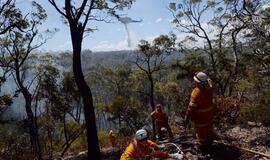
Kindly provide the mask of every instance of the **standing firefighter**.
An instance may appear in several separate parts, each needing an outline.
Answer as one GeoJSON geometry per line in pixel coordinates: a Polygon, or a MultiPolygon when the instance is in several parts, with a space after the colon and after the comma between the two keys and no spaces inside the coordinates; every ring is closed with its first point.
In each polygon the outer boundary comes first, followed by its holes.
{"type": "Polygon", "coordinates": [[[193,90],[191,94],[191,98],[189,104],[186,114],[185,120],[188,121],[190,117],[191,119],[194,123],[196,134],[199,144],[203,147],[208,145],[212,143],[213,138],[215,135],[213,129],[213,111],[212,107],[213,89],[211,81],[205,73],[201,72],[196,72],[193,78],[196,83],[196,87],[193,90]]]}
{"type": "Polygon", "coordinates": [[[140,160],[147,157],[164,158],[168,158],[179,159],[179,160],[183,158],[183,155],[179,153],[171,154],[169,154],[166,152],[154,150],[157,149],[161,149],[165,147],[165,145],[163,144],[159,145],[154,142],[150,140],[148,140],[148,134],[146,130],[145,129],[141,129],[136,132],[135,137],[125,150],[123,154],[121,156],[120,160],[140,160]]]}
{"type": "Polygon", "coordinates": [[[162,128],[166,128],[167,132],[168,131],[170,139],[171,138],[173,138],[173,134],[170,127],[168,123],[168,118],[165,112],[162,111],[162,106],[161,104],[157,104],[156,107],[155,111],[154,111],[151,113],[151,117],[155,119],[156,123],[157,131],[157,135],[159,140],[162,140],[162,128]]]}
{"type": "Polygon", "coordinates": [[[116,137],[114,133],[113,134],[113,130],[110,130],[109,135],[109,139],[112,146],[113,149],[115,147],[116,137]]]}

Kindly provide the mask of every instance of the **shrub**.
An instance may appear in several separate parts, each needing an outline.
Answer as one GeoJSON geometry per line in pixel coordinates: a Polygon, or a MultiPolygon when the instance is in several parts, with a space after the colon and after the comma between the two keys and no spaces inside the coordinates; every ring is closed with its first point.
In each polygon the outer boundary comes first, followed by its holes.
{"type": "Polygon", "coordinates": [[[109,132],[102,130],[101,130],[97,132],[99,133],[98,134],[99,144],[101,148],[104,147],[111,147],[111,145],[109,139],[109,132]]]}
{"type": "Polygon", "coordinates": [[[238,120],[239,108],[241,104],[236,98],[232,97],[225,97],[221,96],[219,97],[215,97],[214,101],[215,101],[214,105],[215,111],[214,109],[215,117],[215,124],[220,127],[225,126],[225,127],[233,124],[237,123],[238,120]]]}
{"type": "Polygon", "coordinates": [[[12,125],[5,126],[1,125],[0,128],[0,159],[10,159],[23,160],[34,159],[34,157],[31,151],[29,136],[28,134],[21,134],[20,131],[20,127],[16,126],[18,125],[10,126],[12,125]]]}

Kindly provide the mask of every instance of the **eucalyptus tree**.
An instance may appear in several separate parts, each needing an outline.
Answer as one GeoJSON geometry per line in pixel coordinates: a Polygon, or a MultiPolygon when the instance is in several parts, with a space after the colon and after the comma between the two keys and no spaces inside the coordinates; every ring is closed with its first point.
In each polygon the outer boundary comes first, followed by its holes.
{"type": "Polygon", "coordinates": [[[69,26],[71,37],[73,53],[73,71],[76,83],[83,100],[84,108],[84,112],[87,132],[88,152],[88,158],[100,159],[100,151],[98,141],[96,125],[95,115],[91,90],[85,80],[81,64],[81,49],[84,36],[88,32],[94,31],[94,29],[87,26],[92,21],[107,21],[107,15],[116,15],[116,10],[121,9],[128,7],[132,4],[133,0],[78,0],[66,0],[64,1],[48,0],[51,5],[56,9],[65,20],[69,26]],[[60,2],[64,2],[64,5],[62,7],[60,2]]]}
{"type": "MultiPolygon", "coordinates": [[[[24,23],[20,26],[23,27],[23,31],[19,28],[14,28],[5,33],[1,38],[1,56],[0,63],[1,67],[9,68],[12,73],[14,79],[19,90],[23,95],[25,102],[25,109],[27,117],[27,124],[29,128],[30,139],[32,150],[37,157],[41,160],[41,151],[38,138],[38,130],[34,115],[32,109],[32,102],[33,96],[31,92],[35,89],[31,89],[33,82],[35,78],[29,80],[26,75],[31,73],[31,63],[29,59],[33,51],[39,47],[46,42],[46,37],[43,37],[41,33],[39,33],[38,26],[40,26],[47,16],[46,12],[37,2],[32,2],[32,4],[35,9],[24,17],[24,23]],[[40,40],[38,42],[34,40],[40,40]]],[[[18,10],[17,14],[21,14],[18,10]]],[[[21,15],[21,19],[23,16],[21,15]]]]}
{"type": "Polygon", "coordinates": [[[133,85],[139,82],[132,79],[132,68],[130,64],[124,63],[120,63],[109,67],[102,66],[94,71],[90,71],[87,75],[87,80],[95,83],[91,87],[93,90],[93,96],[95,100],[95,105],[99,109],[98,116],[102,114],[104,118],[116,124],[121,130],[124,126],[127,130],[134,131],[139,128],[141,123],[144,119],[144,113],[139,114],[140,108],[141,110],[142,105],[137,105],[139,104],[139,100],[133,90],[133,85]]]}
{"type": "Polygon", "coordinates": [[[269,26],[270,18],[270,8],[269,4],[270,2],[269,0],[251,1],[244,0],[242,4],[242,10],[238,10],[237,20],[247,25],[247,32],[245,32],[243,36],[246,40],[246,42],[251,49],[247,51],[249,55],[254,55],[253,58],[258,59],[255,61],[259,62],[260,66],[260,67],[257,68],[259,73],[263,74],[264,75],[270,75],[270,24],[269,26]]]}
{"type": "Polygon", "coordinates": [[[249,115],[247,115],[246,119],[251,119],[252,121],[256,121],[261,122],[265,125],[269,125],[269,107],[269,97],[270,67],[270,24],[269,26],[270,18],[270,0],[257,0],[255,1],[243,0],[241,4],[242,7],[240,9],[236,7],[237,15],[237,19],[240,23],[244,23],[247,27],[247,31],[243,33],[243,37],[248,47],[245,51],[246,53],[245,58],[248,68],[245,72],[246,80],[242,80],[243,83],[239,85],[240,91],[240,97],[245,100],[248,109],[249,115]]]}
{"type": "MultiPolygon", "coordinates": [[[[26,26],[26,24],[23,16],[18,8],[16,8],[15,2],[17,1],[13,0],[1,0],[0,3],[0,36],[15,28],[21,30],[23,30],[26,26]]],[[[1,67],[0,88],[2,85],[6,80],[9,75],[10,68],[1,67]]],[[[14,98],[10,96],[12,95],[2,95],[4,96],[0,97],[0,101],[3,102],[5,101],[5,97],[7,97],[14,98]]],[[[5,103],[2,103],[0,108],[1,112],[2,113],[8,105],[5,105],[5,103]]]]}
{"type": "Polygon", "coordinates": [[[129,64],[125,63],[120,63],[118,64],[114,64],[116,65],[110,67],[104,66],[99,67],[95,70],[90,70],[87,74],[87,81],[93,82],[92,88],[94,88],[93,91],[95,96],[100,96],[100,92],[102,92],[103,91],[105,95],[101,96],[108,97],[107,100],[110,100],[117,96],[122,96],[127,97],[131,94],[129,90],[130,87],[132,82],[130,82],[130,75],[132,74],[132,70],[129,64]]]}
{"type": "Polygon", "coordinates": [[[239,86],[238,92],[241,98],[245,97],[245,93],[248,91],[255,90],[256,92],[253,97],[256,97],[256,100],[263,101],[264,96],[267,97],[267,91],[269,87],[270,63],[270,24],[269,26],[270,18],[270,11],[269,0],[265,0],[251,1],[244,0],[241,4],[239,1],[241,7],[236,7],[240,5],[235,4],[235,12],[237,12],[236,20],[240,23],[246,24],[246,31],[242,34],[245,41],[245,48],[246,48],[244,57],[246,64],[247,68],[245,72],[246,79],[242,80],[242,84],[237,85],[239,86]]]}
{"type": "Polygon", "coordinates": [[[75,83],[74,76],[69,72],[65,72],[63,73],[55,67],[51,65],[53,64],[52,60],[52,56],[49,56],[50,59],[46,58],[48,56],[44,56],[39,59],[48,60],[44,63],[40,63],[38,68],[38,72],[41,73],[38,78],[39,78],[38,90],[36,95],[36,99],[43,104],[42,107],[45,113],[41,113],[40,119],[46,120],[44,126],[46,128],[48,140],[44,138],[44,144],[50,142],[49,149],[50,157],[52,160],[53,156],[54,148],[53,129],[59,127],[59,123],[61,127],[62,126],[60,130],[63,135],[64,139],[63,148],[61,154],[61,158],[66,153],[72,144],[78,137],[84,133],[85,127],[81,123],[81,98],[79,94],[78,89],[74,87],[75,83]]]}
{"type": "Polygon", "coordinates": [[[0,25],[0,35],[2,35],[11,30],[15,28],[21,30],[22,30],[26,27],[24,18],[19,8],[17,8],[15,4],[16,0],[1,0],[0,3],[0,20],[1,18],[0,25]]]}
{"type": "Polygon", "coordinates": [[[61,98],[57,89],[58,85],[57,82],[60,76],[60,71],[56,68],[52,66],[54,58],[50,54],[46,54],[42,56],[35,56],[36,60],[37,66],[35,71],[37,76],[36,85],[36,90],[34,95],[33,93],[33,100],[35,103],[34,108],[35,112],[39,111],[38,121],[37,125],[39,126],[39,140],[40,138],[42,148],[45,153],[49,153],[50,159],[53,159],[54,146],[54,128],[56,128],[57,120],[59,116],[59,111],[52,101],[56,103],[57,102],[57,106],[62,107],[61,98]]]}
{"type": "Polygon", "coordinates": [[[223,1],[214,1],[210,0],[206,1],[196,0],[185,0],[179,3],[170,3],[170,8],[174,18],[173,22],[178,30],[182,33],[186,33],[188,37],[185,37],[191,41],[199,41],[202,43],[196,43],[197,49],[203,51],[201,54],[203,53],[207,55],[206,59],[209,65],[205,68],[199,68],[202,70],[208,70],[210,75],[217,85],[219,95],[231,94],[234,84],[244,68],[240,60],[242,54],[243,56],[243,45],[244,41],[241,37],[241,33],[245,31],[247,27],[247,23],[241,23],[237,18],[240,14],[241,10],[243,10],[242,1],[233,0],[223,1]]]}
{"type": "MultiPolygon", "coordinates": [[[[135,54],[135,59],[133,62],[137,67],[140,70],[147,76],[149,83],[149,93],[148,93],[150,105],[153,112],[155,108],[154,91],[155,81],[154,76],[157,72],[166,68],[166,61],[168,57],[176,51],[175,48],[175,42],[176,38],[175,35],[167,36],[169,35],[161,35],[153,40],[153,42],[151,45],[148,41],[142,40],[141,40],[138,46],[139,47],[139,51],[138,52],[134,52],[135,54]]],[[[154,119],[152,119],[153,131],[153,138],[155,138],[155,123],[154,119]]]]}

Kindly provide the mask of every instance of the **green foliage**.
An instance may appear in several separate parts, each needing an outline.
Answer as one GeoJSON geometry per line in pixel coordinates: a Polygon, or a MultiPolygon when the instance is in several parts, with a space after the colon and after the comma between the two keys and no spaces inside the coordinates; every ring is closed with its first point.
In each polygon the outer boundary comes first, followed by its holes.
{"type": "Polygon", "coordinates": [[[43,21],[47,18],[47,14],[45,9],[38,3],[34,1],[32,1],[32,5],[34,8],[35,10],[36,8],[36,12],[32,12],[31,15],[33,19],[31,22],[31,23],[35,23],[42,24],[42,20],[43,21]]]}
{"type": "Polygon", "coordinates": [[[190,3],[197,3],[201,2],[201,0],[190,0],[190,3]]]}
{"type": "Polygon", "coordinates": [[[184,56],[182,60],[178,61],[178,62],[177,66],[181,68],[182,69],[178,76],[179,78],[183,78],[187,76],[192,76],[193,73],[200,70],[204,70],[209,67],[205,55],[201,54],[200,53],[200,52],[195,53],[197,52],[190,51],[190,53],[188,53],[184,56]]]}
{"type": "Polygon", "coordinates": [[[173,51],[175,51],[175,47],[176,35],[172,34],[170,36],[166,35],[160,35],[159,37],[155,38],[153,42],[154,46],[159,47],[157,48],[161,48],[159,49],[164,52],[171,53],[173,51]]]}
{"type": "MultiPolygon", "coordinates": [[[[76,153],[87,150],[87,143],[86,134],[84,134],[86,133],[82,134],[77,138],[76,139],[71,145],[68,151],[72,153],[76,153]]],[[[62,145],[61,147],[58,148],[61,149],[62,149],[62,145]]]]}
{"type": "Polygon", "coordinates": [[[0,148],[1,150],[0,155],[1,159],[16,159],[21,160],[34,159],[34,157],[32,153],[31,154],[31,150],[29,142],[28,143],[29,138],[28,134],[22,134],[21,132],[23,128],[21,128],[21,126],[14,124],[9,124],[8,126],[0,125],[0,148]]]}
{"type": "Polygon", "coordinates": [[[240,106],[241,104],[236,98],[232,97],[224,97],[220,96],[222,97],[215,97],[214,101],[215,111],[215,124],[219,127],[226,127],[238,123],[239,117],[238,117],[240,110],[240,106]]]}
{"type": "Polygon", "coordinates": [[[236,86],[238,90],[243,90],[250,89],[254,88],[256,84],[253,82],[251,82],[246,79],[241,79],[243,80],[239,80],[238,85],[236,86]]]}
{"type": "MultiPolygon", "coordinates": [[[[184,16],[184,13],[180,11],[176,14],[177,19],[178,18],[180,18],[184,16]]],[[[176,24],[178,21],[175,21],[176,24]]]]}
{"type": "Polygon", "coordinates": [[[196,38],[195,38],[192,36],[186,36],[184,40],[181,42],[184,43],[197,42],[196,38]]]}
{"type": "Polygon", "coordinates": [[[120,123],[122,120],[125,124],[125,127],[129,128],[131,130],[135,130],[145,125],[145,117],[147,117],[148,112],[145,112],[145,108],[146,108],[145,104],[138,102],[136,98],[132,97],[131,97],[127,99],[121,96],[116,96],[114,100],[106,106],[105,111],[111,114],[113,116],[112,117],[108,119],[113,121],[117,120],[120,120],[120,123]]]}
{"type": "Polygon", "coordinates": [[[100,146],[103,147],[107,147],[105,148],[111,147],[110,141],[109,140],[109,136],[108,132],[103,130],[99,130],[98,133],[98,137],[100,146]]]}
{"type": "Polygon", "coordinates": [[[173,10],[174,11],[176,11],[176,3],[170,3],[169,6],[169,8],[173,10]]]}
{"type": "Polygon", "coordinates": [[[266,106],[270,104],[270,90],[268,89],[264,92],[264,96],[262,97],[264,97],[262,101],[262,104],[266,106]]]}
{"type": "Polygon", "coordinates": [[[87,150],[87,146],[86,141],[87,143],[86,136],[85,134],[84,134],[80,136],[76,139],[77,140],[73,142],[69,149],[69,152],[77,153],[83,151],[87,150]]]}
{"type": "MultiPolygon", "coordinates": [[[[147,60],[150,64],[155,63],[157,63],[165,59],[164,56],[167,54],[172,54],[173,51],[175,51],[175,46],[176,36],[172,34],[173,35],[167,36],[169,35],[161,35],[153,40],[153,44],[151,44],[147,41],[143,40],[142,39],[138,45],[139,49],[140,52],[136,53],[137,55],[137,63],[138,65],[138,60],[143,61],[143,59],[147,60]]],[[[152,66],[155,67],[161,67],[162,69],[162,63],[159,63],[160,66],[152,66]]],[[[155,68],[154,69],[155,71],[155,68]]]]}
{"type": "Polygon", "coordinates": [[[60,120],[62,119],[65,113],[69,113],[77,121],[79,117],[74,116],[72,111],[76,108],[80,107],[80,102],[81,98],[78,90],[75,86],[75,81],[73,75],[69,72],[65,72],[62,77],[62,75],[58,69],[53,66],[49,64],[42,64],[39,68],[38,72],[43,74],[40,75],[39,89],[36,98],[39,100],[45,100],[46,102],[47,103],[43,106],[46,108],[47,113],[55,119],[60,120]],[[59,80],[59,83],[55,83],[58,82],[59,80]]]}
{"type": "Polygon", "coordinates": [[[266,89],[263,93],[262,99],[258,101],[246,101],[241,107],[241,109],[239,115],[239,119],[242,123],[247,121],[258,122],[256,123],[261,123],[266,126],[270,126],[270,117],[269,119],[270,110],[269,105],[270,107],[270,90],[268,89],[266,89]]]}
{"type": "Polygon", "coordinates": [[[62,91],[60,91],[64,97],[65,100],[68,101],[73,100],[77,102],[79,102],[81,97],[77,87],[75,87],[76,81],[75,83],[75,79],[72,73],[70,72],[66,72],[62,75],[65,77],[63,77],[61,85],[62,85],[60,89],[62,91]]]}
{"type": "Polygon", "coordinates": [[[59,114],[61,113],[62,114],[63,109],[59,109],[58,107],[64,107],[62,106],[64,106],[62,97],[61,96],[57,83],[55,83],[58,79],[60,75],[59,74],[59,70],[56,68],[50,65],[42,65],[44,66],[40,66],[39,72],[43,73],[40,78],[41,78],[38,93],[38,97],[37,98],[41,100],[44,99],[47,101],[46,105],[45,105],[47,109],[47,115],[48,113],[51,114],[55,119],[59,118],[59,114]],[[56,107],[51,107],[51,105],[56,106],[58,106],[56,107]]]}
{"type": "Polygon", "coordinates": [[[11,29],[15,28],[24,29],[27,27],[28,23],[23,17],[21,10],[17,8],[13,2],[14,1],[8,0],[10,1],[2,2],[1,3],[1,9],[0,16],[2,21],[1,22],[0,29],[0,33],[2,34],[10,30],[11,29]]]}
{"type": "MultiPolygon", "coordinates": [[[[74,133],[83,128],[83,126],[75,122],[70,120],[66,120],[65,123],[66,130],[68,134],[70,134],[74,133]]],[[[64,126],[62,126],[60,130],[61,133],[64,134],[64,126]]],[[[68,135],[68,137],[70,136],[72,135],[68,135]]],[[[63,123],[62,125],[64,125],[63,123]]]]}
{"type": "MultiPolygon", "coordinates": [[[[76,151],[81,150],[86,148],[86,139],[84,129],[85,131],[85,125],[78,124],[78,123],[72,120],[67,120],[66,119],[65,124],[61,124],[60,132],[62,137],[66,137],[65,138],[71,146],[70,145],[69,151],[73,152],[76,151]]],[[[63,143],[63,144],[67,142],[65,141],[61,142],[63,143]]]]}
{"type": "Polygon", "coordinates": [[[171,110],[171,107],[175,108],[179,107],[179,102],[181,101],[180,94],[180,89],[181,91],[180,85],[173,81],[167,81],[165,82],[158,82],[156,85],[156,93],[159,101],[164,100],[162,101],[166,104],[164,105],[169,105],[171,110]]]}
{"type": "Polygon", "coordinates": [[[261,105],[256,101],[252,102],[245,103],[242,107],[241,105],[241,109],[239,115],[239,121],[246,124],[248,120],[249,121],[256,122],[260,122],[263,120],[260,118],[263,118],[261,114],[260,115],[262,109],[261,105]]]}
{"type": "Polygon", "coordinates": [[[231,97],[216,97],[215,100],[215,123],[216,125],[221,127],[225,127],[237,124],[247,124],[248,121],[259,123],[261,123],[266,126],[270,126],[269,119],[270,121],[269,116],[270,110],[269,112],[270,96],[270,90],[265,90],[261,100],[258,99],[253,101],[247,99],[240,102],[238,99],[231,97]]]}
{"type": "Polygon", "coordinates": [[[2,7],[0,13],[1,18],[0,27],[7,27],[6,29],[0,30],[1,34],[6,34],[0,38],[3,43],[0,42],[1,51],[1,55],[0,62],[1,67],[9,69],[17,86],[17,89],[21,91],[23,95],[25,102],[25,108],[27,116],[28,124],[29,131],[31,143],[31,147],[30,151],[34,152],[33,156],[37,156],[41,157],[41,149],[38,145],[38,127],[36,126],[34,114],[32,108],[33,93],[36,89],[30,88],[36,79],[35,78],[31,79],[27,82],[26,75],[27,72],[31,72],[33,68],[32,63],[30,58],[33,50],[38,48],[46,41],[42,39],[42,34],[38,33],[38,28],[46,18],[46,13],[44,9],[39,5],[35,2],[32,3],[35,10],[27,11],[25,16],[23,16],[21,11],[13,6],[16,4],[11,0],[4,3],[1,2],[2,7]],[[7,24],[11,21],[16,24],[7,24]],[[8,10],[4,10],[8,7],[8,10]]]}

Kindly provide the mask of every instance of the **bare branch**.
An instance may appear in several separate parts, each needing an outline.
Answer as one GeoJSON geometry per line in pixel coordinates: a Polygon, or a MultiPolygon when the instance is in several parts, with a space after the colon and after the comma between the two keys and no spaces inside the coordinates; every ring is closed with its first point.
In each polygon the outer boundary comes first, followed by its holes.
{"type": "Polygon", "coordinates": [[[91,0],[90,6],[89,7],[84,21],[82,26],[84,31],[84,28],[85,30],[88,20],[89,15],[90,16],[92,10],[95,0],[91,0]]]}
{"type": "MultiPolygon", "coordinates": [[[[78,22],[83,13],[86,6],[88,0],[83,0],[82,4],[81,5],[78,9],[78,13],[74,16],[76,17],[74,17],[76,22],[78,22]]],[[[94,0],[91,0],[91,4],[93,1],[94,0]]],[[[90,8],[89,9],[90,11],[90,8]]]]}
{"type": "Polygon", "coordinates": [[[63,16],[68,19],[67,15],[59,8],[55,2],[55,0],[48,0],[50,4],[52,4],[53,7],[63,16]]]}

